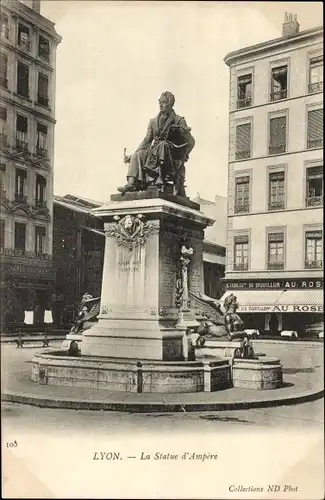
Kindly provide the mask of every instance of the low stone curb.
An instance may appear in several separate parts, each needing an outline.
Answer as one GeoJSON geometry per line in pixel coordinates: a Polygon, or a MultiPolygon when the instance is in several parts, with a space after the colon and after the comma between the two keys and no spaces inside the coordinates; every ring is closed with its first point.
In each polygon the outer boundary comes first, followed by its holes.
{"type": "Polygon", "coordinates": [[[324,397],[324,388],[312,392],[307,391],[293,395],[284,396],[280,398],[260,400],[242,401],[233,401],[209,403],[202,402],[194,403],[182,403],[181,398],[185,395],[180,395],[180,400],[178,403],[142,402],[125,402],[82,400],[61,397],[61,399],[49,398],[8,391],[1,395],[2,401],[41,407],[81,410],[95,410],[143,413],[160,412],[158,413],[185,412],[218,411],[247,409],[290,405],[312,401],[324,397]]]}

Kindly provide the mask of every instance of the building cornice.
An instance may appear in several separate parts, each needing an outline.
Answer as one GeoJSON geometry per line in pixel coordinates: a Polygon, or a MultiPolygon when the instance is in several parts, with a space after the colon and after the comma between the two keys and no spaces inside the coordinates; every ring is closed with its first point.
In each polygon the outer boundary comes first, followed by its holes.
{"type": "Polygon", "coordinates": [[[301,32],[297,34],[291,35],[286,37],[282,37],[271,40],[250,46],[229,53],[224,57],[224,62],[230,67],[246,57],[250,57],[259,55],[264,52],[268,52],[274,48],[278,48],[283,49],[292,44],[299,43],[303,41],[323,35],[323,26],[318,26],[301,32]]]}
{"type": "Polygon", "coordinates": [[[2,6],[12,13],[24,19],[37,29],[42,31],[49,36],[58,44],[62,41],[62,37],[57,33],[54,27],[56,25],[53,22],[17,0],[2,0],[2,6]]]}

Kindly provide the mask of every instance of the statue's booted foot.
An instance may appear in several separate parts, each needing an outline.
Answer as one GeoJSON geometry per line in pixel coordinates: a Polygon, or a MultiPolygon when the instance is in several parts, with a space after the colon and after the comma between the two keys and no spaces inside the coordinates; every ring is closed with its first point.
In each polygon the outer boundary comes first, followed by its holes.
{"type": "Polygon", "coordinates": [[[123,194],[127,192],[134,192],[136,191],[136,187],[135,186],[130,184],[126,184],[125,186],[119,187],[117,189],[119,192],[123,194]]]}

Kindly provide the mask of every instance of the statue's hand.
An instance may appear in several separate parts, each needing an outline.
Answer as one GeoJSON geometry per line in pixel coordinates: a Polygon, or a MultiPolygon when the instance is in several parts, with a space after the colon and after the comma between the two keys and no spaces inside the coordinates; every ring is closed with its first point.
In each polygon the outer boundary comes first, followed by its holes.
{"type": "Polygon", "coordinates": [[[130,163],[131,157],[131,155],[125,155],[124,158],[124,163],[130,163]]]}

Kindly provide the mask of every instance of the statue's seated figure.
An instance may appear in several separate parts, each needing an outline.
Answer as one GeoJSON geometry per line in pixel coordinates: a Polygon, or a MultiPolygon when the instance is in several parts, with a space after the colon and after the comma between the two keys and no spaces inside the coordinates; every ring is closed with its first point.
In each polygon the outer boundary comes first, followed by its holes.
{"type": "Polygon", "coordinates": [[[194,146],[195,142],[192,136],[184,118],[176,114],[173,108],[175,100],[174,96],[169,92],[164,92],[159,99],[160,112],[156,117],[150,120],[148,127],[146,136],[136,151],[131,156],[125,156],[125,162],[129,164],[126,185],[117,189],[122,193],[143,190],[151,186],[155,186],[159,189],[165,191],[168,184],[172,186],[174,195],[175,194],[185,197],[185,164],[188,159],[190,153],[194,146]]]}

